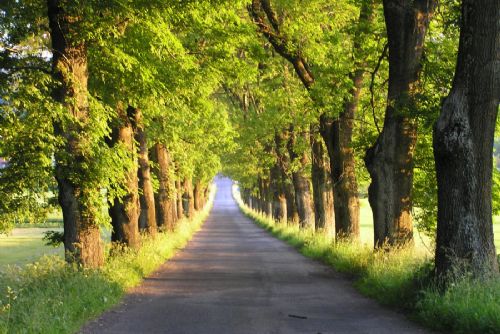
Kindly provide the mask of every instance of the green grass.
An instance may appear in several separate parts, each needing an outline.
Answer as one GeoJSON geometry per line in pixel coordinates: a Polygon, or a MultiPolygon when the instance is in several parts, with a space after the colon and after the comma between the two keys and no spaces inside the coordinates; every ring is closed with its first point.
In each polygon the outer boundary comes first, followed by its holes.
{"type": "Polygon", "coordinates": [[[126,251],[119,256],[108,257],[105,266],[98,270],[86,270],[66,264],[60,256],[46,256],[34,263],[23,266],[6,266],[0,272],[0,333],[74,333],[86,322],[116,304],[128,289],[137,285],[147,276],[178,251],[185,246],[194,233],[199,229],[206,218],[213,202],[214,191],[212,191],[208,205],[190,221],[185,219],[179,222],[176,231],[169,233],[160,233],[156,239],[144,238],[140,251],[126,251]]]}
{"type": "Polygon", "coordinates": [[[43,232],[55,229],[39,228],[24,228],[22,229],[16,229],[9,235],[0,235],[0,270],[2,266],[15,264],[22,265],[35,261],[45,255],[52,255],[56,254],[62,257],[63,253],[63,246],[55,248],[50,246],[46,246],[43,240],[43,232]]]}
{"type": "MultiPolygon", "coordinates": [[[[432,268],[432,254],[427,247],[417,241],[415,247],[403,247],[386,252],[382,251],[374,252],[370,243],[362,241],[361,243],[341,241],[334,242],[331,237],[316,233],[311,230],[301,230],[296,226],[275,223],[272,219],[255,212],[244,205],[235,189],[234,196],[244,213],[272,234],[294,246],[304,255],[321,261],[333,267],[338,271],[346,273],[355,278],[355,286],[359,291],[383,304],[405,310],[409,315],[430,328],[455,333],[500,333],[500,278],[479,282],[465,279],[454,284],[443,294],[436,290],[429,279],[432,268]]],[[[364,236],[373,232],[365,221],[362,229],[364,236]]],[[[366,209],[361,215],[366,219],[366,209]]]]}

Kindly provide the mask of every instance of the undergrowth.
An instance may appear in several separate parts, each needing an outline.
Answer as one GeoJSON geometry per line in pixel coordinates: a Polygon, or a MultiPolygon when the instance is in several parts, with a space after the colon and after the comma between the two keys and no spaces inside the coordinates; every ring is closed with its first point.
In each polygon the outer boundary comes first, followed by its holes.
{"type": "Polygon", "coordinates": [[[155,239],[143,237],[142,246],[138,251],[126,250],[118,256],[108,257],[104,267],[97,270],[82,269],[75,265],[69,265],[58,256],[47,256],[34,263],[22,267],[10,266],[0,273],[0,333],[74,333],[86,322],[116,304],[128,289],[138,285],[144,277],[149,275],[187,243],[191,237],[201,226],[210,211],[215,191],[212,190],[210,199],[206,207],[191,220],[181,219],[175,232],[159,233],[155,239]]]}
{"type": "Polygon", "coordinates": [[[375,251],[370,247],[356,242],[342,240],[334,241],[332,237],[309,230],[304,230],[295,225],[279,223],[268,217],[252,210],[242,202],[235,187],[233,194],[243,213],[272,234],[298,249],[304,255],[330,265],[338,271],[345,273],[355,278],[355,287],[363,294],[375,299],[382,304],[405,310],[411,317],[430,328],[453,333],[500,333],[500,278],[480,282],[466,279],[457,282],[444,292],[437,290],[430,279],[434,261],[428,254],[412,247],[393,248],[389,250],[375,251]]]}

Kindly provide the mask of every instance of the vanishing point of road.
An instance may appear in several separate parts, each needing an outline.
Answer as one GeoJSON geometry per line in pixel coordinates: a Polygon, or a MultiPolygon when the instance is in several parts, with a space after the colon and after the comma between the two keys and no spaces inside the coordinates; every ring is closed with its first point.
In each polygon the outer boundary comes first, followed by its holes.
{"type": "Polygon", "coordinates": [[[360,295],[352,286],[352,282],[328,267],[305,257],[283,242],[272,237],[241,213],[231,194],[231,181],[226,178],[217,178],[216,182],[218,190],[211,214],[202,228],[182,251],[162,266],[140,286],[130,291],[121,304],[85,326],[81,333],[201,333],[212,334],[323,333],[389,333],[394,334],[427,332],[406,319],[404,315],[383,308],[374,301],[360,295]]]}

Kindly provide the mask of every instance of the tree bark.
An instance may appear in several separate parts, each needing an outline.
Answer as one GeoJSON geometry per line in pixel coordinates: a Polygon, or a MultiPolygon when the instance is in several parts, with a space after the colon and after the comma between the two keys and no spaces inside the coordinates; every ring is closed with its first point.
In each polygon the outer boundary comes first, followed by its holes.
{"type": "Polygon", "coordinates": [[[190,177],[186,177],[184,178],[183,187],[184,191],[183,196],[183,204],[184,210],[186,217],[190,219],[194,217],[195,210],[194,207],[194,199],[192,181],[190,177]]]}
{"type": "Polygon", "coordinates": [[[280,223],[287,223],[287,208],[286,197],[280,168],[277,162],[271,169],[270,174],[270,189],[272,197],[272,215],[274,220],[280,223]]]}
{"type": "Polygon", "coordinates": [[[287,220],[293,224],[299,222],[299,216],[295,199],[295,193],[292,180],[291,173],[289,173],[290,164],[290,160],[286,148],[285,148],[283,135],[277,133],[275,136],[276,153],[279,167],[281,174],[281,181],[283,185],[283,189],[285,196],[287,212],[287,220]]]}
{"type": "Polygon", "coordinates": [[[334,199],[333,186],[327,161],[325,161],[325,152],[321,140],[312,134],[311,137],[311,152],[312,164],[311,168],[312,174],[312,182],[315,218],[315,227],[316,231],[322,231],[327,233],[333,230],[335,222],[334,211],[334,199]]]}
{"type": "Polygon", "coordinates": [[[153,237],[157,234],[156,213],[155,206],[154,193],[151,176],[151,170],[149,162],[149,153],[147,139],[142,120],[142,114],[140,110],[136,110],[136,130],[135,139],[139,145],[138,152],[138,162],[139,164],[138,175],[140,194],[140,205],[139,228],[147,231],[147,233],[153,237]]]}
{"type": "Polygon", "coordinates": [[[383,129],[376,142],[367,152],[365,158],[365,163],[372,179],[369,189],[369,201],[373,211],[375,236],[374,241],[375,247],[379,247],[386,242],[390,245],[406,244],[413,241],[412,204],[413,169],[413,157],[417,134],[417,126],[409,111],[416,108],[414,101],[419,88],[419,74],[421,70],[421,61],[425,37],[435,5],[435,0],[384,0],[384,12],[387,30],[389,50],[389,78],[388,101],[383,129]]]}
{"type": "Polygon", "coordinates": [[[100,230],[95,221],[96,213],[102,208],[88,199],[90,193],[99,193],[100,189],[92,185],[87,185],[84,181],[76,183],[72,175],[76,175],[78,180],[82,178],[88,170],[85,166],[91,165],[89,155],[85,154],[85,137],[81,134],[90,121],[87,84],[88,80],[87,48],[85,42],[76,40],[78,35],[74,28],[82,19],[63,10],[61,0],[47,0],[48,16],[53,51],[52,66],[52,78],[60,84],[52,91],[53,99],[63,105],[71,121],[67,121],[63,126],[58,121],[54,122],[55,135],[63,139],[64,143],[57,150],[55,154],[56,165],[55,172],[59,190],[58,199],[62,209],[64,224],[64,241],[66,260],[70,262],[76,261],[86,267],[100,267],[104,262],[103,244],[100,235],[100,230]]]}
{"type": "Polygon", "coordinates": [[[494,243],[492,220],[492,154],[495,128],[498,112],[500,96],[500,2],[496,0],[463,0],[459,51],[455,75],[451,91],[443,104],[441,114],[435,125],[433,146],[436,164],[438,191],[438,209],[437,240],[435,262],[437,275],[449,282],[454,279],[453,275],[462,275],[466,272],[471,272],[476,278],[498,274],[498,265],[494,243]]]}
{"type": "Polygon", "coordinates": [[[202,209],[202,186],[200,181],[197,181],[194,186],[193,194],[194,206],[194,210],[199,211],[202,209]]]}
{"type": "Polygon", "coordinates": [[[305,173],[305,168],[308,162],[306,151],[298,154],[294,151],[296,139],[296,135],[292,127],[290,131],[290,137],[288,143],[288,148],[290,159],[292,163],[299,160],[299,169],[292,170],[292,179],[295,195],[295,201],[297,208],[299,219],[299,226],[302,228],[308,228],[314,226],[314,222],[312,206],[312,200],[309,181],[305,173]]]}
{"type": "Polygon", "coordinates": [[[116,242],[121,243],[131,248],[136,249],[140,247],[139,223],[140,204],[139,203],[138,176],[138,165],[134,136],[135,113],[137,109],[129,107],[126,112],[121,104],[117,107],[118,115],[118,123],[114,126],[111,137],[111,145],[122,144],[128,153],[133,162],[129,170],[124,171],[126,176],[124,187],[126,190],[127,194],[121,198],[115,198],[112,204],[109,208],[109,213],[113,229],[111,237],[112,242],[116,242]]]}
{"type": "Polygon", "coordinates": [[[173,211],[171,205],[172,204],[171,199],[174,197],[173,182],[170,170],[171,164],[171,160],[170,155],[166,146],[160,143],[156,143],[154,146],[154,155],[158,166],[156,171],[159,183],[159,188],[157,193],[155,196],[155,203],[157,219],[157,227],[171,231],[175,228],[174,227],[173,211]]]}
{"type": "Polygon", "coordinates": [[[175,182],[176,189],[176,193],[177,213],[178,220],[184,218],[183,199],[183,192],[181,180],[180,181],[179,176],[177,176],[177,178],[175,182]]]}

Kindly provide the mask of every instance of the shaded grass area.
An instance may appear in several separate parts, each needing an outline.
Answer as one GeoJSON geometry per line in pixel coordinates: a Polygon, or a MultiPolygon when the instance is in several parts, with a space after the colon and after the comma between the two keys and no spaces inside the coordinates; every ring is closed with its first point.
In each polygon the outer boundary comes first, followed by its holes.
{"type": "Polygon", "coordinates": [[[467,279],[457,282],[444,293],[440,293],[433,285],[429,279],[433,266],[433,260],[429,251],[422,247],[405,247],[393,249],[389,252],[383,251],[374,252],[371,245],[346,241],[334,241],[331,237],[316,233],[311,230],[301,230],[296,226],[276,223],[271,219],[253,211],[243,204],[235,187],[233,194],[243,212],[267,231],[298,249],[304,255],[332,266],[338,271],[351,275],[355,280],[355,286],[363,294],[375,299],[382,304],[404,310],[412,318],[433,329],[455,333],[500,333],[500,278],[478,282],[467,279]]]}
{"type": "Polygon", "coordinates": [[[137,251],[126,250],[118,256],[108,257],[105,266],[98,270],[87,270],[67,264],[58,256],[47,256],[34,263],[23,266],[9,266],[0,271],[0,333],[74,333],[86,322],[116,304],[128,289],[137,285],[180,249],[184,247],[193,235],[201,226],[208,215],[212,205],[215,191],[212,191],[208,205],[191,220],[181,219],[175,232],[161,233],[154,239],[144,237],[141,249],[137,251]]]}

